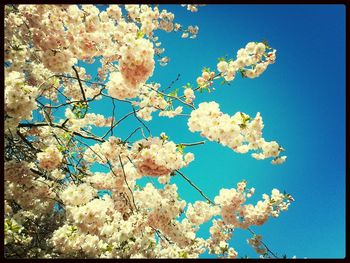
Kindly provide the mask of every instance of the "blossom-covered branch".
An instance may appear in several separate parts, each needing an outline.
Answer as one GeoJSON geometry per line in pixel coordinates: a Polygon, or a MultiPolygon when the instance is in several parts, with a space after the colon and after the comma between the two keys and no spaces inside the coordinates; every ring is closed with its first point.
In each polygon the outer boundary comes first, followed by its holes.
{"type": "MultiPolygon", "coordinates": [[[[170,61],[157,35],[159,31],[180,33],[182,38],[195,39],[200,30],[198,26],[179,24],[173,13],[157,5],[109,5],[105,9],[92,5],[5,5],[5,194],[5,258],[197,258],[206,252],[221,258],[237,258],[238,252],[228,244],[236,228],[246,229],[254,235],[248,242],[258,254],[276,256],[250,227],[263,225],[270,217],[278,217],[295,200],[288,194],[273,188],[271,195],[263,194],[262,199],[255,204],[248,204],[247,200],[254,194],[255,188],[248,189],[245,181],[239,182],[236,188],[221,188],[213,201],[181,171],[200,157],[190,152],[195,147],[206,147],[207,140],[188,142],[174,141],[164,132],[152,136],[152,114],[171,119],[180,116],[187,117],[189,130],[240,153],[252,152],[254,159],[273,158],[272,163],[279,164],[286,160],[286,156],[279,156],[284,150],[276,141],[266,141],[262,136],[263,122],[259,112],[254,118],[242,112],[231,115],[220,112],[219,102],[203,102],[196,106],[195,100],[201,92],[214,90],[217,79],[228,85],[239,71],[243,77],[256,78],[276,59],[276,51],[265,42],[251,42],[238,51],[235,59],[221,58],[215,71],[205,68],[193,87],[189,82],[179,93],[180,72],[170,84],[161,89],[162,84],[151,80],[157,66],[166,66],[170,61]],[[186,202],[180,195],[174,177],[181,177],[203,197],[204,201],[186,202]],[[198,231],[201,225],[211,220],[208,238],[202,238],[198,231]],[[102,115],[92,111],[101,105],[106,109],[102,115]],[[129,110],[125,115],[117,116],[124,108],[129,110]],[[115,129],[124,125],[124,129],[115,129]]],[[[182,5],[192,12],[197,12],[200,5],[182,5]]]]}

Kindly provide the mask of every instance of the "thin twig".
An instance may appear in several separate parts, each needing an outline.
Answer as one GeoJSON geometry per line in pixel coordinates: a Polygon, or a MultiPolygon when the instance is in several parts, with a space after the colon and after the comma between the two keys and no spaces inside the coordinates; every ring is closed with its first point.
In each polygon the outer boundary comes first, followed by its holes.
{"type": "Polygon", "coordinates": [[[108,134],[109,133],[121,122],[129,116],[135,113],[133,112],[131,112],[129,113],[122,117],[122,118],[112,125],[111,125],[110,129],[102,136],[103,140],[108,134]]]}
{"type": "Polygon", "coordinates": [[[31,142],[28,141],[22,133],[21,134],[19,130],[17,130],[17,133],[19,136],[29,147],[37,152],[39,152],[39,150],[34,147],[31,142]]]}
{"type": "Polygon", "coordinates": [[[76,74],[77,78],[81,91],[83,98],[83,99],[86,103],[86,98],[84,89],[83,88],[82,83],[79,76],[77,69],[73,66],[72,67],[76,74]]]}
{"type": "Polygon", "coordinates": [[[164,92],[172,87],[173,84],[178,81],[180,77],[180,72],[177,76],[177,78],[171,82],[171,83],[168,87],[161,91],[164,92]]]}
{"type": "Polygon", "coordinates": [[[140,129],[142,128],[140,127],[136,128],[124,141],[123,139],[123,142],[127,142],[132,136],[134,134],[140,129]]]}
{"type": "Polygon", "coordinates": [[[132,106],[134,115],[137,120],[146,128],[150,136],[152,136],[151,133],[150,129],[146,126],[142,120],[137,116],[136,112],[140,110],[138,110],[136,111],[134,107],[135,106],[132,106]]]}
{"type": "MultiPolygon", "coordinates": [[[[82,80],[81,78],[81,82],[89,83],[90,84],[99,85],[104,87],[107,86],[103,83],[89,81],[87,80],[82,80]]],[[[56,77],[61,77],[65,78],[74,79],[78,80],[78,78],[70,76],[60,75],[53,75],[56,77]]]]}
{"type": "Polygon", "coordinates": [[[118,99],[103,93],[101,93],[102,96],[114,99],[121,102],[125,102],[131,104],[132,104],[132,102],[128,100],[126,100],[118,99]]]}
{"type": "Polygon", "coordinates": [[[207,201],[213,205],[215,205],[215,203],[208,198],[203,192],[203,191],[199,189],[196,185],[194,185],[190,179],[189,179],[182,173],[178,170],[176,169],[175,171],[179,174],[188,182],[204,197],[207,201]]]}
{"type": "Polygon", "coordinates": [[[179,146],[180,145],[188,147],[189,146],[194,146],[203,144],[207,141],[199,141],[201,142],[188,143],[184,143],[176,144],[176,146],[179,146]]]}
{"type": "Polygon", "coordinates": [[[113,107],[112,111],[112,115],[111,128],[111,136],[113,136],[113,128],[112,127],[113,127],[115,112],[115,103],[113,97],[112,100],[113,107]]]}
{"type": "Polygon", "coordinates": [[[148,85],[144,84],[146,85],[143,85],[158,93],[158,94],[162,94],[160,95],[175,99],[181,102],[181,103],[190,107],[193,109],[195,109],[194,105],[192,104],[187,103],[184,101],[180,99],[182,98],[175,96],[169,95],[160,91],[157,90],[148,85]]]}
{"type": "Polygon", "coordinates": [[[136,210],[137,211],[138,211],[137,207],[135,203],[135,199],[134,198],[133,193],[127,181],[126,175],[125,173],[124,166],[121,159],[120,155],[118,155],[119,159],[122,169],[124,177],[125,182],[131,194],[134,206],[136,210]]]}
{"type": "MultiPolygon", "coordinates": [[[[71,132],[70,130],[66,128],[61,125],[60,125],[53,123],[50,124],[46,123],[21,123],[17,126],[20,127],[41,127],[46,126],[58,128],[63,130],[67,132],[71,132]]],[[[87,136],[74,131],[71,133],[74,135],[76,135],[86,139],[90,139],[101,142],[105,142],[106,141],[102,138],[94,136],[87,136]]]]}
{"type": "MultiPolygon", "coordinates": [[[[276,258],[278,258],[268,247],[261,239],[260,242],[270,254],[276,258]]],[[[252,229],[248,227],[249,228],[247,228],[249,232],[253,234],[255,237],[256,235],[256,234],[252,229]]]]}

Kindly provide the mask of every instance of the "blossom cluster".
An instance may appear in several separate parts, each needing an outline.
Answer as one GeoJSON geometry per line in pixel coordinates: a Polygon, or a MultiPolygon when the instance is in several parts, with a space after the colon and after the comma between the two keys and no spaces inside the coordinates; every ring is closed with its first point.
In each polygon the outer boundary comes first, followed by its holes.
{"type": "MultiPolygon", "coordinates": [[[[75,67],[78,73],[81,80],[82,80],[81,83],[86,99],[91,99],[93,98],[97,100],[101,99],[101,90],[98,86],[93,84],[89,85],[84,80],[88,81],[91,77],[86,72],[85,68],[81,67],[75,67]]],[[[72,79],[63,79],[62,82],[63,90],[64,94],[66,97],[70,97],[74,100],[76,101],[80,101],[83,99],[80,85],[76,78],[76,74],[72,79]]]]}
{"type": "MultiPolygon", "coordinates": [[[[54,159],[56,164],[58,164],[58,160],[61,160],[62,154],[56,152],[55,147],[61,152],[63,146],[58,143],[56,138],[60,138],[61,142],[67,143],[71,136],[68,132],[64,131],[63,129],[55,128],[48,126],[37,127],[33,126],[33,127],[24,128],[20,128],[20,132],[25,136],[31,136],[32,140],[31,145],[37,149],[41,149],[42,157],[48,156],[49,155],[44,153],[47,148],[52,148],[52,154],[57,155],[54,159]]],[[[35,164],[39,162],[34,161],[35,164]]],[[[53,166],[52,169],[56,169],[53,166]]],[[[50,162],[52,161],[47,161],[50,162]]]]}
{"type": "Polygon", "coordinates": [[[160,84],[158,83],[152,83],[154,84],[149,84],[141,86],[141,92],[139,96],[140,101],[134,101],[133,104],[140,107],[137,112],[137,116],[141,118],[146,121],[152,120],[152,113],[159,110],[159,116],[165,116],[169,118],[172,118],[182,113],[184,107],[179,106],[174,109],[171,101],[166,99],[167,95],[163,93],[159,92],[160,84]]]}
{"type": "Polygon", "coordinates": [[[267,253],[267,249],[263,246],[261,242],[262,241],[262,237],[261,235],[257,235],[247,240],[247,243],[255,250],[257,254],[259,254],[263,255],[267,253]]]}
{"type": "Polygon", "coordinates": [[[168,104],[164,97],[162,96],[157,92],[160,87],[160,83],[153,83],[155,84],[151,84],[143,85],[140,90],[140,94],[138,98],[141,100],[133,102],[133,105],[138,106],[139,106],[139,110],[137,112],[137,116],[141,118],[146,121],[148,121],[152,120],[152,113],[156,111],[157,110],[161,110],[161,111],[167,108],[168,104]]]}
{"type": "Polygon", "coordinates": [[[84,153],[84,158],[88,163],[97,162],[103,164],[108,162],[109,161],[117,161],[119,157],[119,156],[123,156],[128,153],[127,152],[127,147],[121,143],[121,139],[113,136],[110,136],[107,141],[106,141],[101,144],[96,144],[89,147],[84,153]]]}
{"type": "Polygon", "coordinates": [[[37,158],[39,162],[39,167],[46,170],[52,170],[56,168],[61,164],[62,160],[63,157],[61,152],[58,150],[56,146],[49,146],[49,147],[44,150],[46,151],[40,152],[37,154],[37,158]]]}
{"type": "MultiPolygon", "coordinates": [[[[36,50],[32,52],[39,58],[48,69],[56,73],[71,73],[71,67],[79,60],[91,61],[95,57],[102,56],[101,60],[102,64],[99,70],[101,76],[105,76],[111,62],[119,60],[120,69],[126,81],[133,86],[140,81],[144,81],[152,74],[154,66],[153,56],[154,50],[151,42],[142,37],[145,35],[152,40],[154,31],[158,29],[168,32],[176,31],[182,26],[174,21],[174,14],[170,12],[146,5],[125,5],[126,14],[123,15],[122,9],[117,5],[110,5],[106,10],[101,12],[98,8],[92,5],[84,5],[80,8],[76,5],[48,5],[44,7],[32,5],[20,5],[18,9],[19,13],[9,15],[6,19],[8,36],[15,30],[23,31],[22,36],[29,30],[36,50]],[[130,72],[135,76],[131,77],[130,72]]],[[[29,55],[26,47],[11,55],[10,47],[7,53],[7,61],[13,61],[13,68],[18,67],[17,61],[24,61],[29,55]]],[[[14,37],[8,41],[15,41],[14,37]]]]}
{"type": "Polygon", "coordinates": [[[178,199],[177,187],[175,184],[169,185],[171,184],[166,185],[163,190],[156,189],[152,184],[148,183],[141,191],[135,191],[135,196],[136,202],[142,202],[142,206],[148,210],[149,210],[148,223],[151,227],[158,229],[167,237],[181,247],[185,247],[191,244],[196,238],[195,231],[196,233],[196,227],[186,218],[180,222],[175,220],[182,212],[186,205],[186,201],[178,199]]]}
{"type": "Polygon", "coordinates": [[[156,243],[154,236],[154,230],[146,225],[144,217],[139,214],[135,214],[131,215],[127,218],[123,218],[123,215],[114,210],[113,201],[107,195],[100,199],[95,199],[83,206],[77,206],[69,207],[67,212],[69,216],[70,222],[65,224],[54,232],[51,242],[56,251],[62,254],[74,256],[76,257],[83,254],[87,257],[112,258],[124,258],[132,256],[137,258],[154,257],[158,255],[152,251],[156,243]]]}
{"type": "Polygon", "coordinates": [[[241,73],[243,77],[254,78],[259,77],[267,68],[271,64],[275,63],[276,57],[276,50],[267,45],[267,43],[257,42],[248,42],[245,48],[238,49],[235,61],[231,59],[227,62],[225,58],[220,58],[217,64],[217,69],[219,73],[217,74],[213,71],[209,72],[204,70],[202,76],[198,77],[196,81],[200,88],[208,88],[213,84],[213,80],[217,79],[221,77],[224,79],[224,82],[230,82],[234,80],[237,72],[241,73]]]}
{"type": "Polygon", "coordinates": [[[132,88],[146,82],[147,79],[153,74],[154,66],[154,52],[152,43],[148,40],[143,38],[135,39],[135,36],[132,34],[126,34],[124,38],[125,45],[120,48],[120,53],[121,59],[119,60],[119,64],[120,72],[122,75],[126,84],[132,88]]]}
{"type": "Polygon", "coordinates": [[[9,201],[13,201],[20,205],[21,208],[25,210],[33,210],[37,214],[44,214],[49,213],[52,211],[56,195],[53,188],[56,184],[52,181],[40,176],[38,176],[31,171],[27,162],[8,161],[10,162],[5,162],[5,199],[9,201]]]}
{"type": "Polygon", "coordinates": [[[212,221],[212,225],[209,230],[210,234],[210,236],[206,244],[210,254],[216,254],[218,255],[226,253],[224,252],[229,252],[229,256],[230,258],[234,258],[239,254],[232,248],[228,249],[228,245],[227,241],[232,238],[233,232],[233,226],[226,224],[223,220],[219,219],[213,219],[212,221]]]}
{"type": "Polygon", "coordinates": [[[11,117],[18,121],[26,119],[29,120],[32,118],[32,111],[38,107],[35,102],[35,98],[37,95],[37,89],[25,83],[25,77],[24,73],[15,71],[10,71],[12,72],[5,71],[5,112],[11,117]]]}
{"type": "Polygon", "coordinates": [[[186,99],[186,103],[192,103],[192,102],[195,98],[194,92],[193,89],[189,88],[186,88],[184,91],[184,95],[186,99]]]}
{"type": "Polygon", "coordinates": [[[82,117],[77,116],[77,114],[74,114],[70,108],[66,108],[65,115],[68,120],[65,125],[71,129],[73,131],[79,131],[83,128],[87,127],[87,129],[91,129],[91,125],[93,125],[97,127],[101,127],[110,126],[112,121],[113,121],[113,117],[109,118],[105,118],[104,116],[100,114],[90,113],[85,114],[85,116],[81,118],[82,117]]]}
{"type": "Polygon", "coordinates": [[[255,78],[261,75],[266,69],[269,65],[274,63],[276,58],[276,51],[265,44],[260,42],[261,43],[253,42],[249,42],[245,48],[240,48],[237,52],[236,60],[228,62],[224,60],[220,61],[217,65],[218,71],[223,74],[226,81],[231,81],[234,79],[235,75],[238,70],[243,68],[243,76],[250,78],[255,78]],[[245,68],[250,67],[252,68],[245,68]]]}
{"type": "Polygon", "coordinates": [[[4,229],[4,233],[5,237],[4,242],[5,245],[9,244],[13,244],[21,246],[25,246],[29,244],[32,240],[34,238],[29,235],[26,235],[23,230],[25,229],[22,225],[17,222],[14,218],[9,218],[8,216],[5,220],[4,229]]]}
{"type": "MultiPolygon", "coordinates": [[[[122,213],[117,209],[115,201],[107,195],[102,198],[93,199],[85,204],[81,205],[69,203],[66,207],[67,213],[67,222],[55,231],[50,241],[56,251],[66,255],[77,256],[81,253],[89,257],[114,258],[132,257],[141,258],[168,257],[171,255],[178,257],[185,254],[191,257],[196,257],[205,251],[202,248],[204,240],[195,238],[192,225],[186,219],[181,223],[173,220],[179,215],[186,205],[186,201],[178,201],[176,198],[178,188],[174,185],[168,185],[162,190],[154,188],[151,184],[147,184],[143,189],[134,192],[135,201],[139,209],[139,213],[135,214],[122,213]],[[169,238],[173,243],[156,243],[155,235],[156,233],[165,238],[169,238]],[[161,231],[158,233],[156,229],[161,231]]],[[[67,189],[72,188],[69,185],[67,189]]]]}
{"type": "Polygon", "coordinates": [[[218,208],[219,207],[213,206],[211,205],[206,202],[200,201],[196,201],[193,205],[189,203],[186,212],[186,216],[192,224],[199,225],[204,223],[211,219],[214,215],[218,215],[220,212],[218,208]]]}
{"type": "Polygon", "coordinates": [[[257,159],[263,159],[273,157],[274,159],[272,163],[277,164],[282,163],[286,160],[286,156],[279,157],[280,152],[283,150],[276,141],[266,142],[262,136],[263,123],[259,112],[253,120],[246,114],[239,112],[232,116],[224,114],[220,111],[219,104],[215,102],[204,102],[199,104],[198,109],[192,111],[188,123],[189,130],[193,132],[197,131],[201,132],[201,135],[212,141],[216,141],[225,146],[227,146],[239,153],[245,153],[251,150],[260,150],[260,153],[253,153],[252,156],[257,159]]]}
{"type": "MultiPolygon", "coordinates": [[[[213,84],[214,79],[221,77],[230,82],[238,71],[248,78],[258,77],[275,59],[277,53],[265,43],[249,42],[245,48],[238,50],[236,61],[222,61],[217,64],[219,75],[208,69],[197,79],[198,89],[187,85],[182,96],[177,96],[178,88],[168,94],[156,83],[147,83],[155,70],[155,54],[162,67],[171,60],[161,55],[165,50],[154,31],[179,32],[182,38],[195,38],[200,30],[196,25],[184,27],[175,21],[174,13],[148,5],[111,5],[104,11],[93,5],[6,5],[5,10],[5,171],[5,254],[10,257],[55,258],[195,258],[207,251],[220,257],[235,258],[239,255],[233,247],[229,247],[229,241],[235,228],[244,228],[265,223],[270,216],[278,217],[281,211],[286,211],[293,200],[291,196],[275,189],[255,205],[245,204],[246,199],[252,196],[255,189],[246,190],[246,182],[239,182],[236,189],[222,189],[213,201],[188,203],[180,197],[177,185],[169,182],[173,176],[183,177],[205,197],[203,193],[179,170],[189,165],[195,158],[193,152],[184,153],[184,147],[203,143],[176,144],[163,133],[158,137],[146,137],[141,129],[143,139],[129,142],[130,138],[136,134],[137,128],[123,141],[113,130],[114,118],[89,112],[92,103],[105,97],[111,97],[131,104],[135,118],[148,128],[141,120],[151,121],[153,112],[159,110],[159,116],[174,117],[182,114],[184,105],[194,108],[187,123],[190,130],[241,153],[255,150],[252,156],[257,159],[273,158],[275,164],[285,162],[286,156],[278,156],[284,150],[276,141],[268,142],[262,138],[263,123],[259,112],[254,119],[240,112],[232,116],[222,113],[216,102],[202,103],[195,109],[195,91],[213,84]],[[210,235],[207,239],[198,237],[199,226],[211,220],[210,235]],[[95,63],[99,65],[96,74],[91,73],[82,65],[95,63]],[[108,127],[105,135],[94,134],[93,127],[108,127]],[[174,101],[181,102],[182,106],[173,105],[174,101]],[[144,186],[143,177],[150,182],[144,186]],[[161,186],[154,184],[155,177],[161,186]],[[96,167],[105,169],[96,171],[96,167]]],[[[258,236],[248,242],[260,253],[258,236]]],[[[182,5],[192,12],[197,12],[199,5],[182,5]]]]}
{"type": "Polygon", "coordinates": [[[62,50],[61,52],[51,51],[53,50],[49,50],[42,53],[42,57],[41,59],[44,66],[54,72],[60,73],[61,72],[69,72],[72,66],[77,63],[77,59],[76,58],[72,58],[72,53],[66,50],[62,50]]]}
{"type": "Polygon", "coordinates": [[[175,143],[162,138],[154,137],[153,138],[143,139],[134,143],[131,150],[132,151],[132,155],[135,160],[135,164],[140,174],[156,177],[160,176],[169,175],[173,171],[181,168],[188,165],[193,159],[193,154],[188,153],[184,156],[178,149],[175,143]]]}
{"type": "Polygon", "coordinates": [[[192,12],[196,12],[198,11],[198,7],[200,6],[204,6],[203,5],[197,4],[181,4],[181,6],[186,7],[186,9],[192,12]]]}
{"type": "Polygon", "coordinates": [[[83,205],[87,203],[94,197],[95,193],[93,188],[86,184],[81,184],[77,186],[73,184],[70,184],[65,190],[61,192],[61,196],[60,196],[63,201],[65,205],[75,205],[73,206],[83,205]]]}
{"type": "Polygon", "coordinates": [[[136,86],[130,86],[126,84],[122,75],[120,72],[112,72],[111,74],[110,72],[109,80],[106,85],[108,92],[111,97],[119,99],[134,98],[138,96],[139,92],[139,88],[136,84],[136,86]]]}
{"type": "Polygon", "coordinates": [[[123,168],[120,162],[113,162],[113,167],[111,171],[107,173],[98,172],[92,173],[86,176],[83,180],[87,183],[91,185],[94,189],[101,190],[110,190],[114,195],[115,193],[115,198],[121,193],[129,192],[128,187],[133,188],[136,184],[136,180],[142,177],[142,174],[138,173],[138,172],[132,163],[128,161],[127,162],[123,161],[123,168]]]}
{"type": "Polygon", "coordinates": [[[48,69],[41,63],[29,63],[27,64],[26,65],[26,72],[28,75],[27,80],[29,85],[33,86],[38,88],[38,92],[44,97],[52,101],[57,103],[58,101],[57,89],[61,88],[60,87],[60,83],[59,78],[55,77],[53,77],[54,73],[48,69]]]}
{"type": "Polygon", "coordinates": [[[203,70],[202,75],[196,79],[197,84],[201,87],[209,86],[213,84],[213,80],[215,76],[215,71],[203,70]]]}
{"type": "MultiPolygon", "coordinates": [[[[258,201],[255,206],[251,204],[243,205],[246,200],[247,194],[245,190],[246,186],[246,182],[241,182],[237,184],[237,189],[221,189],[219,195],[215,197],[214,203],[221,207],[221,214],[223,219],[226,224],[230,224],[237,228],[237,227],[245,229],[253,225],[261,225],[265,223],[271,215],[273,217],[278,217],[281,211],[286,211],[291,203],[294,199],[288,194],[281,194],[278,189],[273,189],[271,196],[263,193],[263,201],[258,201]]],[[[251,190],[249,195],[251,197],[251,190]]]]}
{"type": "Polygon", "coordinates": [[[164,110],[159,112],[159,116],[165,116],[169,118],[173,118],[173,117],[177,116],[182,113],[183,109],[182,105],[175,108],[176,109],[170,110],[164,110]]]}

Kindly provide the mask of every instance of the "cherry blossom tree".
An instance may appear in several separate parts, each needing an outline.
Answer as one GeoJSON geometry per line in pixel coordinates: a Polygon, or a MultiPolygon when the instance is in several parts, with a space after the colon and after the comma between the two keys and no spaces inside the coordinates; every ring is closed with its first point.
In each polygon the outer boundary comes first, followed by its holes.
{"type": "MultiPolygon", "coordinates": [[[[207,252],[221,258],[237,258],[239,253],[229,245],[234,229],[241,228],[251,232],[253,236],[248,242],[262,258],[277,257],[250,227],[263,225],[270,217],[278,217],[281,211],[285,211],[293,200],[292,196],[274,189],[254,205],[247,201],[255,192],[255,188],[248,188],[246,181],[237,182],[235,187],[222,188],[213,201],[180,170],[195,161],[195,156],[187,149],[211,141],[230,148],[236,153],[250,153],[255,160],[270,159],[273,164],[281,164],[286,161],[286,156],[280,155],[285,151],[278,142],[265,140],[262,133],[263,119],[259,112],[254,117],[242,112],[222,113],[218,102],[213,101],[196,104],[195,99],[204,91],[212,91],[217,82],[230,83],[237,77],[256,78],[276,61],[276,51],[266,42],[249,42],[231,59],[219,59],[216,70],[205,69],[195,82],[184,87],[183,93],[173,88],[173,84],[161,90],[161,84],[149,81],[156,66],[166,66],[169,60],[155,33],[160,30],[179,33],[181,38],[195,38],[199,31],[197,26],[184,26],[175,21],[174,14],[155,5],[111,5],[103,12],[93,5],[5,5],[5,253],[5,257],[13,258],[196,258],[207,252]],[[188,127],[181,127],[201,136],[206,140],[189,143],[171,141],[165,133],[153,136],[147,124],[155,114],[169,118],[188,117],[188,127]],[[174,175],[188,181],[188,187],[200,193],[204,199],[189,203],[179,197],[177,185],[170,181],[174,175]],[[135,118],[140,126],[130,128],[129,137],[122,139],[115,130],[126,118],[135,118]],[[91,103],[102,99],[113,114],[109,117],[91,112],[91,103]],[[92,79],[85,67],[79,65],[80,60],[86,63],[100,62],[96,78],[92,79]],[[201,224],[212,221],[209,238],[205,239],[196,234],[201,224]],[[118,120],[114,115],[117,105],[129,106],[130,112],[118,120]],[[159,184],[148,183],[142,188],[137,182],[145,177],[157,178],[159,184]],[[103,136],[96,135],[98,128],[107,130],[103,136]],[[104,168],[98,172],[93,171],[92,166],[104,168]],[[43,119],[33,118],[34,113],[43,119]],[[101,190],[109,194],[100,195],[101,190]]],[[[191,12],[197,12],[201,5],[181,5],[191,12]]]]}

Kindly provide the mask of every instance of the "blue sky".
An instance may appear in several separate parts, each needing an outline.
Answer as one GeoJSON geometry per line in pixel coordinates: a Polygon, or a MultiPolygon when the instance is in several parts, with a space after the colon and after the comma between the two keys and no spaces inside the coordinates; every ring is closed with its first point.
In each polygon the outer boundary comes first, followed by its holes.
{"type": "MultiPolygon", "coordinates": [[[[210,5],[200,8],[198,13],[191,13],[181,6],[168,5],[164,8],[175,14],[175,20],[185,26],[192,24],[200,26],[197,39],[181,39],[180,34],[160,32],[155,33],[166,50],[164,55],[171,57],[167,67],[157,65],[152,79],[166,88],[180,72],[181,78],[173,87],[179,88],[189,82],[194,84],[203,67],[216,68],[217,59],[226,55],[235,58],[236,51],[251,41],[267,40],[271,46],[277,50],[277,60],[257,79],[244,79],[237,77],[230,86],[215,85],[216,89],[213,93],[196,94],[196,105],[203,101],[217,101],[222,111],[231,115],[240,110],[255,117],[256,112],[261,112],[265,126],[263,132],[265,140],[277,140],[286,150],[287,162],[279,166],[272,165],[269,160],[257,161],[248,154],[242,155],[213,142],[185,149],[194,153],[196,157],[195,161],[182,171],[212,199],[217,195],[220,189],[236,187],[236,183],[246,178],[249,187],[256,187],[256,195],[250,200],[255,203],[263,193],[270,193],[274,187],[289,193],[296,199],[289,210],[276,219],[271,218],[264,226],[252,228],[255,232],[262,234],[270,249],[280,255],[314,258],[343,258],[345,254],[345,5],[210,5]]],[[[172,119],[158,117],[154,113],[152,121],[148,123],[154,137],[165,131],[176,142],[193,142],[202,140],[198,133],[192,133],[187,129],[187,117],[179,117],[172,119]]],[[[241,256],[256,257],[255,251],[246,244],[246,238],[251,237],[248,231],[237,229],[230,243],[241,256]]],[[[190,203],[203,198],[181,178],[174,177],[171,182],[178,184],[181,197],[190,203]]],[[[131,119],[115,129],[115,135],[124,138],[140,124],[131,119]]],[[[98,102],[93,108],[98,112],[111,116],[111,104],[98,102]]],[[[131,110],[117,103],[117,120],[131,110]]],[[[201,236],[208,237],[209,224],[204,224],[200,231],[201,236]]]]}

